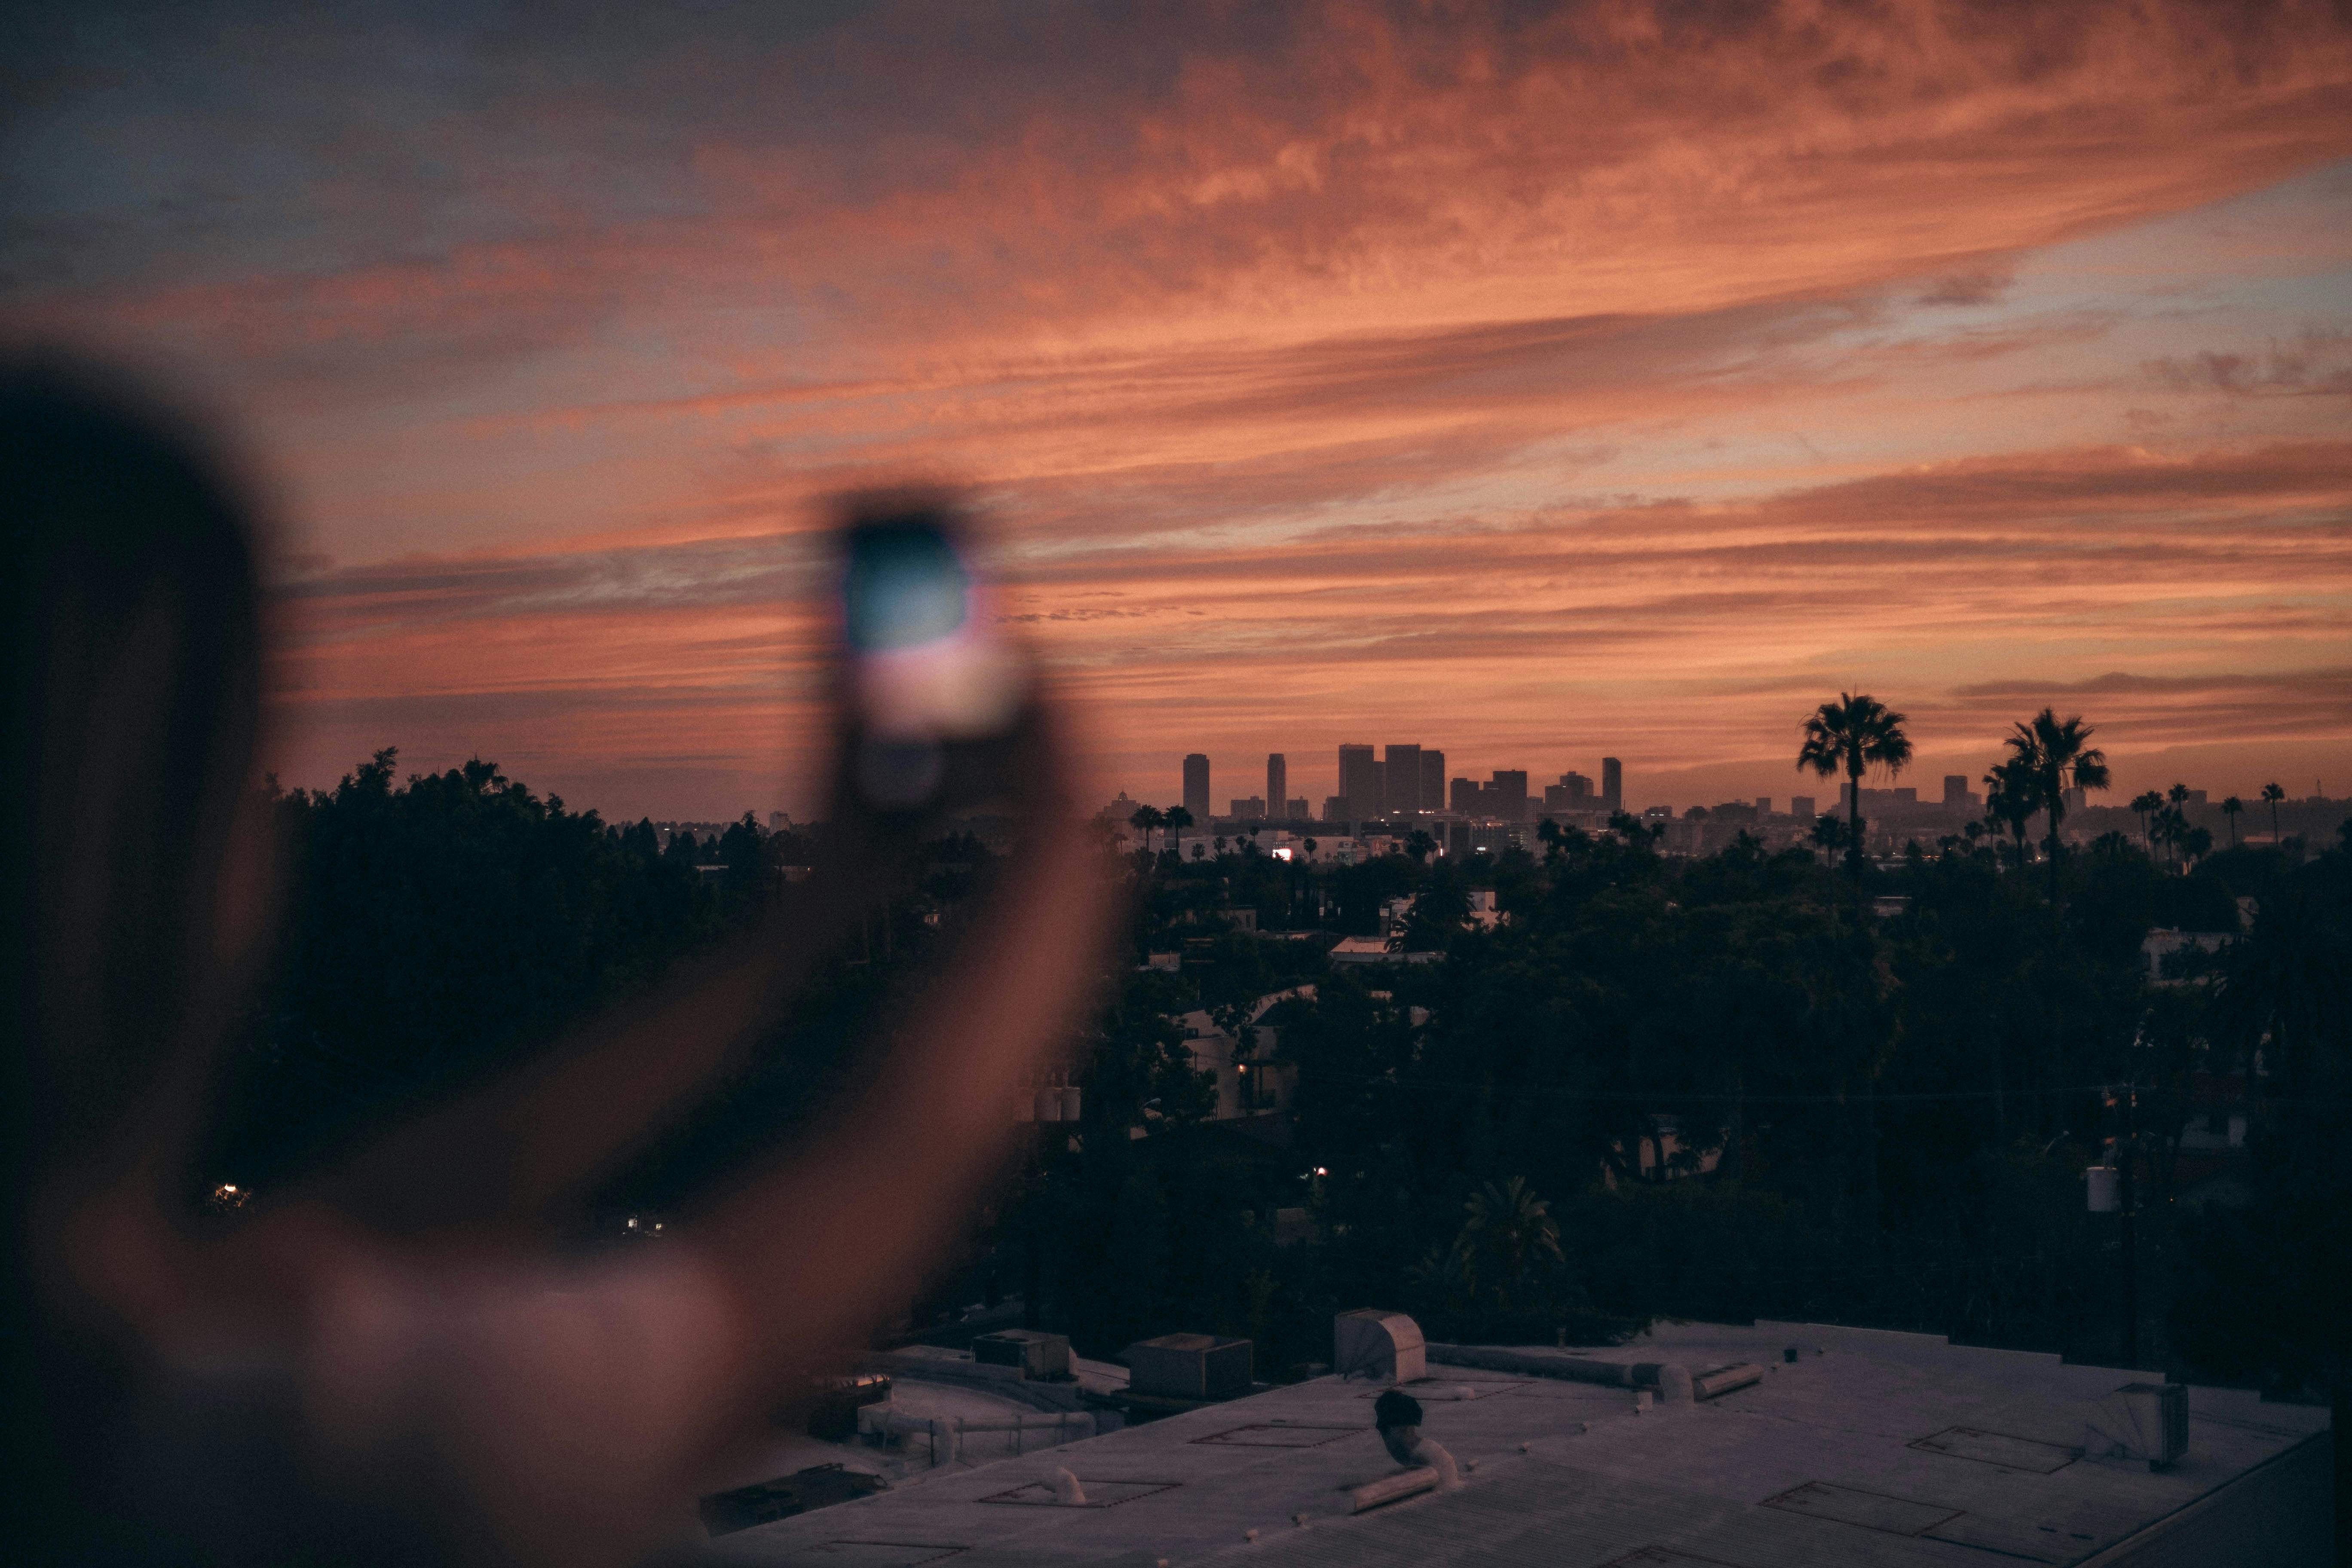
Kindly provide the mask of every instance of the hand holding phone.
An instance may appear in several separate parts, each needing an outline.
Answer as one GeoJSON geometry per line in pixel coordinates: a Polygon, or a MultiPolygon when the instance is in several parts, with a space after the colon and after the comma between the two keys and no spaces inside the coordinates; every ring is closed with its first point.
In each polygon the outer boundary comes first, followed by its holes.
{"type": "Polygon", "coordinates": [[[995,628],[985,584],[971,563],[960,524],[944,504],[902,504],[856,510],[845,531],[845,562],[842,595],[852,726],[850,783],[870,805],[893,813],[950,805],[982,781],[970,765],[1015,731],[1030,696],[1029,663],[995,628]]]}

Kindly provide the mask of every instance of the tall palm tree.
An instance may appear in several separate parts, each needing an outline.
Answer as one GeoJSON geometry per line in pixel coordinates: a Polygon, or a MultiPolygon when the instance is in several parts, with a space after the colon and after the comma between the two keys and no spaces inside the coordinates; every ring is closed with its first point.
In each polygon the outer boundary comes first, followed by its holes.
{"type": "Polygon", "coordinates": [[[1906,717],[1885,707],[1869,694],[1842,694],[1836,702],[1825,702],[1806,721],[1797,766],[1826,778],[1843,771],[1849,782],[1848,855],[1854,879],[1858,910],[1863,896],[1864,839],[1859,797],[1861,780],[1870,766],[1883,766],[1895,775],[1912,759],[1912,744],[1904,728],[1906,717]]]}
{"type": "Polygon", "coordinates": [[[2166,792],[2168,804],[2169,830],[2167,836],[2168,843],[2172,847],[2176,862],[2180,858],[2180,847],[2189,829],[2185,807],[2191,793],[2184,782],[2177,782],[2166,792]]]}
{"type": "Polygon", "coordinates": [[[1165,825],[1165,816],[1160,810],[1147,805],[1140,805],[1130,815],[1129,821],[1142,837],[1143,847],[1149,852],[1150,833],[1165,825]]]}
{"type": "Polygon", "coordinates": [[[2278,844],[2280,837],[2278,815],[2278,805],[2284,796],[2284,787],[2274,781],[2265,784],[2260,793],[2263,800],[2269,805],[2273,827],[2273,842],[2274,847],[2278,844]]]}
{"type": "Polygon", "coordinates": [[[2058,873],[2061,847],[2060,832],[2067,788],[2105,790],[2111,781],[2103,751],[2087,744],[2092,732],[2078,715],[2059,722],[2053,708],[2046,708],[2029,723],[2017,724],[2004,743],[2011,750],[2011,764],[2048,818],[2049,896],[2053,905],[2059,898],[2058,873]]]}
{"type": "Polygon", "coordinates": [[[1844,826],[1833,815],[1816,817],[1811,835],[1814,843],[1823,850],[1826,865],[1834,869],[1836,852],[1844,837],[1844,826]]]}
{"type": "Polygon", "coordinates": [[[2135,797],[2129,804],[2129,808],[2142,819],[2144,843],[2150,858],[2154,859],[2155,823],[2156,815],[2165,806],[2164,796],[2158,792],[2150,789],[2135,797]]]}
{"type": "Polygon", "coordinates": [[[2014,836],[2021,875],[2028,864],[2026,824],[2039,805],[2037,787],[2032,772],[2015,757],[1997,764],[1980,781],[1987,786],[1986,807],[1989,821],[2006,823],[2014,836]]]}
{"type": "Polygon", "coordinates": [[[2230,830],[2231,849],[2237,848],[2239,841],[2236,819],[2245,809],[2245,803],[2239,797],[2233,795],[2224,798],[2220,808],[2224,813],[2230,830]]]}

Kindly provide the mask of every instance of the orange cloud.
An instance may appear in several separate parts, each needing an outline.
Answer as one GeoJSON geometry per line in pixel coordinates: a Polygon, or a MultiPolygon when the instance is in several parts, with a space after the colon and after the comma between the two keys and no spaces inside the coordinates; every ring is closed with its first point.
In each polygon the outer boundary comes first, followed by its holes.
{"type": "Polygon", "coordinates": [[[15,224],[0,324],[178,363],[250,420],[301,514],[299,542],[347,564],[289,579],[281,691],[290,776],[320,777],[392,739],[435,761],[478,747],[519,772],[658,810],[667,788],[748,805],[805,726],[822,648],[814,531],[831,489],[918,472],[968,481],[997,522],[1019,626],[1086,693],[1104,790],[1162,776],[1183,750],[1287,751],[1304,788],[1338,740],[1422,737],[1469,765],[1565,766],[1603,748],[1657,770],[1784,752],[1787,726],[1821,690],[1864,680],[1916,711],[1932,745],[1978,745],[2005,693],[2128,675],[2093,692],[2123,746],[2178,732],[2169,680],[2233,734],[2348,737],[2327,714],[2347,593],[2342,402],[2352,185],[2315,171],[2352,155],[2352,31],[2331,5],[1599,3],[1580,5],[878,6],[820,26],[769,7],[705,14],[695,34],[586,17],[512,71],[509,41],[231,25],[125,52],[107,87],[65,89],[0,135],[0,178],[52,204],[15,224]],[[2197,214],[2303,174],[2295,224],[2197,214]]]}

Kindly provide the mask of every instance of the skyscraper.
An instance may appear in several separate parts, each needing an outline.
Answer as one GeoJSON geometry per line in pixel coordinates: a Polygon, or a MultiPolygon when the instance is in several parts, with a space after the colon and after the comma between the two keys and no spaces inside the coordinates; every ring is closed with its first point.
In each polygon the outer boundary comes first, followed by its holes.
{"type": "Polygon", "coordinates": [[[1382,808],[1381,766],[1372,746],[1366,744],[1343,744],[1339,747],[1339,796],[1345,804],[1345,819],[1353,820],[1379,816],[1382,808]]]}
{"type": "Polygon", "coordinates": [[[1522,822],[1527,818],[1528,780],[1525,770],[1496,770],[1492,776],[1493,799],[1488,807],[1493,815],[1507,822],[1522,822]]]}
{"type": "Polygon", "coordinates": [[[1191,753],[1184,758],[1182,767],[1183,806],[1197,825],[1206,826],[1211,817],[1211,790],[1210,760],[1205,753],[1191,753]]]}
{"type": "Polygon", "coordinates": [[[1969,805],[1969,780],[1967,774],[1945,775],[1943,779],[1943,804],[1948,807],[1967,808],[1969,805]]]}
{"type": "Polygon", "coordinates": [[[1420,809],[1437,812],[1445,808],[1446,797],[1445,757],[1444,752],[1433,749],[1423,749],[1421,753],[1421,774],[1419,793],[1420,809]]]}
{"type": "Polygon", "coordinates": [[[1602,763],[1601,803],[1603,809],[1612,812],[1623,811],[1622,765],[1619,759],[1604,756],[1602,763]]]}
{"type": "Polygon", "coordinates": [[[1266,766],[1266,789],[1265,798],[1268,814],[1278,818],[1287,816],[1287,802],[1286,758],[1284,753],[1269,753],[1266,766]]]}
{"type": "Polygon", "coordinates": [[[1408,815],[1420,809],[1422,804],[1419,794],[1422,773],[1422,749],[1416,744],[1389,744],[1383,771],[1384,793],[1384,812],[1389,816],[1408,815]]]}

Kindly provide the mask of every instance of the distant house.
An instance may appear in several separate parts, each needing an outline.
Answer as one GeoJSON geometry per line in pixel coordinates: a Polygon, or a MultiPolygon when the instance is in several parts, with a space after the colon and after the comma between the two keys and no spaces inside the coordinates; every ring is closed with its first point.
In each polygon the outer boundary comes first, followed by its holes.
{"type": "Polygon", "coordinates": [[[2196,955],[2215,953],[2236,939],[2235,932],[2187,931],[2172,928],[2158,928],[2150,931],[2140,945],[2151,984],[2185,984],[2182,970],[2195,962],[2196,955]]]}
{"type": "Polygon", "coordinates": [[[1226,1121],[1283,1113],[1289,1110],[1296,1089],[1297,1068],[1273,1060],[1278,1043],[1278,1028],[1257,1022],[1279,1002],[1299,995],[1312,996],[1313,987],[1307,986],[1259,997],[1250,1009],[1240,1038],[1224,1031],[1206,1010],[1197,1009],[1177,1016],[1176,1021],[1185,1032],[1195,1070],[1215,1075],[1215,1120],[1226,1121]]]}

